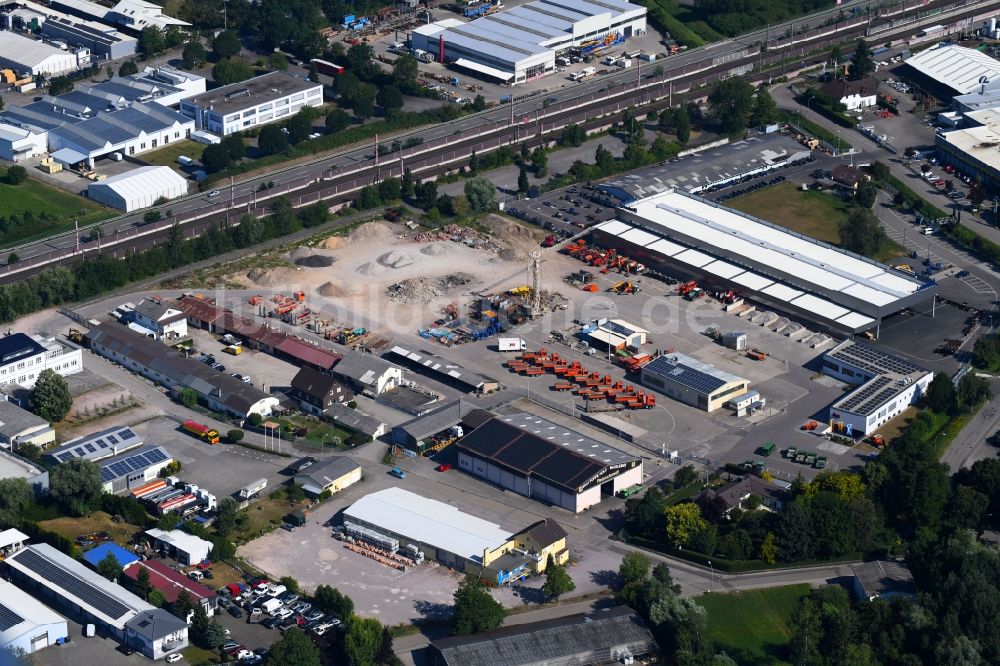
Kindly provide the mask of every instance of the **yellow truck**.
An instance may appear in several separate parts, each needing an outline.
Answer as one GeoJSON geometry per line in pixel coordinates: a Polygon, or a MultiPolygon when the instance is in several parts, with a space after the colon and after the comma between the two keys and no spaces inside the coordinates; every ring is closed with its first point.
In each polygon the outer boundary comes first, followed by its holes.
{"type": "Polygon", "coordinates": [[[234,356],[241,354],[243,349],[240,345],[231,344],[227,346],[223,349],[224,352],[230,354],[234,356]]]}

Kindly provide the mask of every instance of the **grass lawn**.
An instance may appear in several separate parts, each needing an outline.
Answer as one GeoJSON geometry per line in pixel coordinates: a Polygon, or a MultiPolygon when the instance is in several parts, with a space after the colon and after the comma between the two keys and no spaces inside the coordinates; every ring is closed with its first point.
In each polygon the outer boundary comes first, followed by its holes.
{"type": "Polygon", "coordinates": [[[139,527],[126,523],[117,523],[113,521],[110,515],[102,511],[97,511],[86,517],[62,517],[50,520],[41,521],[38,525],[72,540],[81,535],[104,531],[108,533],[114,542],[124,547],[135,533],[142,531],[139,527]]]}
{"type": "Polygon", "coordinates": [[[297,428],[304,428],[308,431],[303,441],[316,447],[331,442],[334,438],[339,438],[342,443],[345,442],[351,433],[332,424],[302,417],[289,417],[278,420],[284,423],[290,424],[297,428]]]}
{"type": "MultiPolygon", "coordinates": [[[[60,232],[72,229],[74,221],[78,221],[81,227],[113,216],[117,214],[84,198],[53,187],[30,177],[24,183],[14,186],[0,182],[0,218],[10,218],[15,215],[22,219],[26,212],[32,213],[35,219],[29,223],[22,223],[0,231],[0,248],[15,245],[60,232]],[[42,213],[47,214],[47,219],[39,219],[42,213]]],[[[6,169],[0,168],[0,180],[6,176],[6,169]]]]}
{"type": "Polygon", "coordinates": [[[718,650],[722,650],[742,666],[759,666],[785,663],[785,646],[791,636],[790,620],[801,598],[809,594],[811,587],[807,584],[794,585],[726,594],[709,593],[695,600],[707,610],[708,637],[718,650]]]}
{"type": "Polygon", "coordinates": [[[217,664],[221,662],[220,656],[217,651],[207,650],[189,644],[189,646],[180,651],[184,658],[185,663],[195,666],[206,664],[217,664]]]}
{"type": "Polygon", "coordinates": [[[272,526],[280,525],[284,516],[293,511],[301,510],[308,502],[304,500],[292,503],[282,494],[279,498],[273,499],[269,496],[265,496],[259,501],[252,503],[245,511],[249,518],[247,525],[236,536],[248,541],[256,538],[270,530],[272,526]]]}
{"type": "MultiPolygon", "coordinates": [[[[788,181],[726,201],[728,206],[812,238],[835,245],[840,243],[838,227],[848,214],[848,205],[843,199],[830,193],[811,190],[804,192],[788,181]]],[[[886,261],[906,255],[904,249],[890,239],[874,258],[880,261],[886,261]]]]}
{"type": "Polygon", "coordinates": [[[183,140],[170,144],[167,146],[151,152],[142,154],[139,158],[151,165],[162,166],[169,166],[174,168],[178,168],[177,158],[182,155],[186,156],[194,160],[200,160],[206,145],[192,140],[183,140]]]}

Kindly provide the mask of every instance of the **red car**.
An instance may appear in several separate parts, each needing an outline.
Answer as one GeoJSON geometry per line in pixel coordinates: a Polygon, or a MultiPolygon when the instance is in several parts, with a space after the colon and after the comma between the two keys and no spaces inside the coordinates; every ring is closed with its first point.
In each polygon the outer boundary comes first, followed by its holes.
{"type": "Polygon", "coordinates": [[[452,468],[452,464],[448,463],[444,463],[437,466],[436,470],[440,472],[444,472],[449,470],[452,468]]]}

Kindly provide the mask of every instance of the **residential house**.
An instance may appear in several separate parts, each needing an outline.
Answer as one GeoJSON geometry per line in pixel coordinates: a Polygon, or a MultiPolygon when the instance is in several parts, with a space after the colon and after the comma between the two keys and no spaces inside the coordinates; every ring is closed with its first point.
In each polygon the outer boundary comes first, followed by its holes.
{"type": "Polygon", "coordinates": [[[154,339],[164,341],[179,340],[187,336],[187,318],[183,312],[167,305],[162,301],[155,299],[147,299],[142,301],[126,315],[129,328],[154,339]]]}
{"type": "Polygon", "coordinates": [[[343,404],[335,403],[327,407],[325,415],[329,420],[354,432],[363,435],[369,439],[364,441],[369,441],[379,437],[386,433],[388,428],[387,424],[378,419],[343,404]]]}
{"type": "Polygon", "coordinates": [[[375,355],[353,351],[349,351],[333,367],[332,374],[351,386],[356,390],[378,395],[397,387],[402,381],[402,368],[375,355]]]}
{"type": "Polygon", "coordinates": [[[188,646],[188,624],[168,611],[158,608],[140,613],[126,624],[125,643],[150,659],[158,660],[172,653],[182,650],[188,646]]]}
{"type": "Polygon", "coordinates": [[[353,399],[354,395],[351,389],[331,375],[323,373],[311,367],[302,367],[292,380],[290,396],[298,401],[303,411],[317,415],[324,415],[328,408],[335,404],[344,404],[353,399]]]}
{"type": "Polygon", "coordinates": [[[787,497],[786,492],[779,487],[756,476],[750,475],[731,482],[715,490],[708,490],[703,493],[709,497],[719,497],[725,502],[727,516],[734,508],[744,509],[748,508],[751,495],[760,498],[760,507],[772,511],[781,511],[784,507],[787,497]]]}
{"type": "Polygon", "coordinates": [[[853,166],[841,164],[833,168],[831,176],[834,182],[851,190],[857,190],[861,184],[870,180],[870,177],[861,169],[853,166]]]}
{"type": "Polygon", "coordinates": [[[877,94],[878,82],[870,78],[855,81],[839,78],[828,82],[821,87],[821,91],[834,101],[842,104],[850,111],[854,111],[875,106],[877,102],[877,94]]]}

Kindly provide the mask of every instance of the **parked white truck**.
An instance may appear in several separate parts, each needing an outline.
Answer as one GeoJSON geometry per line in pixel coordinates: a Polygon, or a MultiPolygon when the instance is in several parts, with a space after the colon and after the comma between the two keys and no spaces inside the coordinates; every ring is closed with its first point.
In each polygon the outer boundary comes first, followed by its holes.
{"type": "Polygon", "coordinates": [[[517,352],[526,350],[527,345],[524,339],[512,337],[500,337],[498,340],[498,350],[501,352],[517,352]]]}

